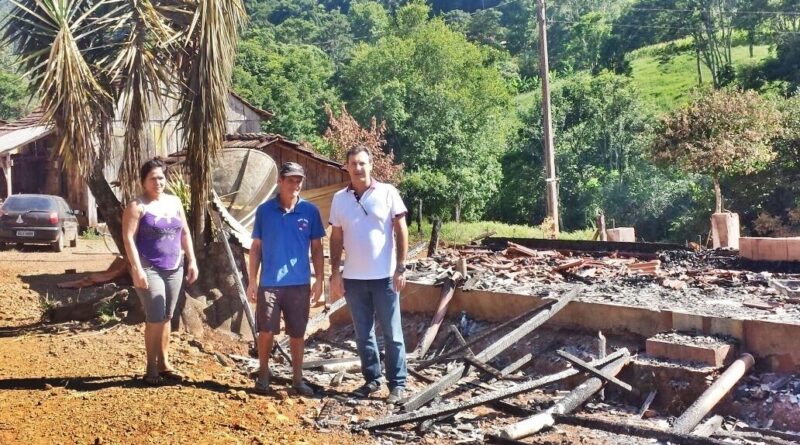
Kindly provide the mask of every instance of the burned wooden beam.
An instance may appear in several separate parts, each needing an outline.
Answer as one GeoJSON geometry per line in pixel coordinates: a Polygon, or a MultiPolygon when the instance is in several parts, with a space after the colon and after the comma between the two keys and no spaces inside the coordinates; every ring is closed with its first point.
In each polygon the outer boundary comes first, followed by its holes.
{"type": "MultiPolygon", "coordinates": [[[[553,426],[555,422],[554,414],[561,414],[570,413],[582,405],[601,389],[604,383],[603,379],[596,377],[592,377],[574,389],[552,407],[514,424],[505,427],[498,431],[498,436],[510,439],[520,439],[536,433],[545,428],[553,426]]],[[[614,375],[620,372],[622,368],[630,362],[631,358],[627,351],[623,356],[604,366],[601,373],[605,375],[614,375]]]]}
{"type": "Polygon", "coordinates": [[[645,414],[654,400],[657,393],[657,391],[656,390],[652,390],[647,396],[638,413],[638,418],[642,418],[646,415],[645,414]]]}
{"type": "Polygon", "coordinates": [[[533,359],[533,353],[528,353],[518,359],[504,368],[500,371],[502,376],[505,377],[514,372],[515,372],[533,359]]]}
{"type": "Polygon", "coordinates": [[[465,359],[467,362],[481,371],[499,380],[505,379],[500,371],[488,364],[480,360],[475,356],[470,354],[465,357],[465,359]]]}
{"type": "Polygon", "coordinates": [[[692,435],[703,437],[709,437],[715,434],[722,427],[723,421],[723,416],[717,415],[713,416],[698,426],[692,431],[692,435]]]}
{"type": "Polygon", "coordinates": [[[428,247],[427,256],[430,257],[434,256],[437,250],[439,242],[440,232],[442,224],[442,219],[438,217],[434,219],[432,228],[430,241],[428,247]]]}
{"type": "Polygon", "coordinates": [[[512,243],[531,249],[579,252],[613,252],[626,253],[632,256],[654,257],[657,252],[668,250],[690,250],[686,246],[678,244],[627,242],[603,241],[571,240],[564,240],[521,238],[489,237],[483,240],[482,244],[494,250],[502,250],[512,243]]]}
{"type": "MultiPolygon", "coordinates": [[[[477,359],[485,362],[493,358],[524,337],[551,318],[562,309],[579,294],[582,288],[575,287],[564,295],[557,301],[543,309],[531,318],[515,329],[493,343],[476,355],[477,359]]],[[[413,411],[427,403],[443,391],[454,384],[464,376],[465,365],[460,365],[443,377],[436,383],[428,386],[421,392],[412,397],[403,407],[405,411],[413,411]]]]}
{"type": "Polygon", "coordinates": [[[345,357],[341,358],[337,358],[320,360],[304,361],[302,368],[307,369],[324,368],[331,365],[348,365],[354,363],[360,363],[359,357],[345,357]]]}
{"type": "Polygon", "coordinates": [[[678,434],[665,431],[659,429],[637,426],[629,422],[617,422],[603,419],[583,417],[565,414],[556,416],[556,420],[559,424],[577,426],[585,428],[599,430],[617,434],[653,439],[666,443],[671,443],[681,445],[730,445],[730,442],[716,439],[693,436],[686,434],[678,434]]]}
{"type": "Polygon", "coordinates": [[[630,393],[634,392],[634,388],[629,384],[622,381],[615,377],[593,367],[579,358],[563,350],[558,350],[556,353],[580,369],[604,380],[620,388],[625,391],[630,393]]]}
{"type": "Polygon", "coordinates": [[[258,342],[258,333],[256,329],[255,320],[251,307],[249,304],[238,266],[236,264],[228,239],[230,235],[223,225],[219,212],[211,211],[210,213],[215,224],[221,233],[222,242],[231,270],[235,277],[234,282],[238,295],[252,333],[254,343],[258,342]]]}
{"type": "Polygon", "coordinates": [[[796,433],[792,433],[770,429],[764,428],[760,428],[749,426],[744,427],[736,427],[740,431],[757,433],[766,436],[772,436],[783,439],[793,441],[800,443],[800,434],[796,433]]]}
{"type": "Polygon", "coordinates": [[[444,319],[450,302],[460,281],[464,278],[460,272],[455,272],[451,278],[446,278],[441,291],[439,304],[430,324],[424,333],[413,354],[415,357],[423,357],[427,352],[439,331],[441,325],[444,319]]]}
{"type": "MultiPolygon", "coordinates": [[[[369,430],[388,427],[432,418],[482,405],[515,396],[578,374],[578,370],[571,368],[563,371],[526,382],[513,385],[507,388],[491,391],[460,403],[450,403],[439,407],[423,409],[389,416],[366,423],[361,428],[369,430]]],[[[598,366],[618,359],[629,353],[626,349],[621,349],[609,355],[606,359],[593,361],[592,365],[598,366]]]]}
{"type": "Polygon", "coordinates": [[[728,368],[676,421],[671,430],[672,432],[680,434],[689,434],[694,428],[738,382],[750,368],[754,363],[754,359],[752,355],[744,353],[728,367],[728,368]]]}
{"type": "Polygon", "coordinates": [[[435,364],[455,360],[463,356],[464,352],[477,343],[485,338],[503,330],[509,326],[517,325],[522,321],[527,319],[533,316],[537,313],[547,308],[547,304],[532,309],[525,313],[504,322],[492,328],[484,330],[476,334],[471,336],[469,340],[463,345],[455,348],[432,359],[417,362],[415,369],[421,371],[435,364]]]}

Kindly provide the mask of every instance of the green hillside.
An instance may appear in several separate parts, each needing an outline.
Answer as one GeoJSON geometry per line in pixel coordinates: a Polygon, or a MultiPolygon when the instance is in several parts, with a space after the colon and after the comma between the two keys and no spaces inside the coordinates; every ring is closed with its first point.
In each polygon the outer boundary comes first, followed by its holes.
{"type": "MultiPolygon", "coordinates": [[[[645,102],[650,104],[657,112],[661,113],[669,111],[689,100],[692,89],[698,86],[696,66],[696,61],[693,54],[688,52],[682,52],[665,59],[657,55],[657,49],[666,44],[659,44],[637,50],[629,55],[634,83],[641,93],[645,102]]],[[[769,56],[769,49],[767,45],[755,46],[753,58],[750,58],[748,45],[732,47],[732,56],[735,66],[757,63],[769,56]]],[[[538,92],[528,92],[516,96],[515,103],[518,110],[527,110],[534,105],[534,101],[539,96],[538,92]]],[[[710,71],[701,63],[704,85],[708,85],[710,78],[710,71]]],[[[557,85],[559,80],[555,75],[550,84],[557,85]]]]}
{"type": "MultiPolygon", "coordinates": [[[[690,95],[691,90],[698,85],[696,62],[694,54],[685,52],[671,57],[663,64],[659,57],[647,51],[639,50],[630,60],[634,82],[648,102],[658,111],[666,112],[687,101],[690,95]]],[[[767,45],[754,46],[754,56],[750,59],[748,46],[739,46],[732,48],[732,58],[735,66],[759,62],[768,56],[769,50],[767,45]]],[[[710,83],[710,71],[701,63],[704,84],[710,83]]]]}

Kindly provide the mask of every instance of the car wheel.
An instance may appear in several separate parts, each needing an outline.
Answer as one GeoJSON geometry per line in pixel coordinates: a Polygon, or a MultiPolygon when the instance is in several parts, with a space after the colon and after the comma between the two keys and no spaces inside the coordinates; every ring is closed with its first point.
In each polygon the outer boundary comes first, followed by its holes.
{"type": "Polygon", "coordinates": [[[78,237],[78,233],[76,229],[74,236],[70,241],[69,245],[72,249],[73,248],[77,247],[78,237]]]}
{"type": "Polygon", "coordinates": [[[55,252],[63,252],[64,248],[64,233],[62,232],[58,237],[52,244],[52,247],[55,252]]]}

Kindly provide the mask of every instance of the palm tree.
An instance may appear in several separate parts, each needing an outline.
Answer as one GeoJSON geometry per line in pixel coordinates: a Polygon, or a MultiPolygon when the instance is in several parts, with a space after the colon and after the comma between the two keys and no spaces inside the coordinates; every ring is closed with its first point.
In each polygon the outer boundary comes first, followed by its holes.
{"type": "Polygon", "coordinates": [[[202,246],[206,204],[210,190],[212,162],[222,148],[225,130],[226,107],[239,30],[246,17],[242,0],[12,0],[14,8],[3,26],[3,38],[19,57],[30,78],[30,94],[39,96],[45,120],[55,127],[56,153],[68,168],[74,169],[85,177],[117,244],[121,248],[121,205],[102,174],[111,146],[111,127],[117,105],[121,104],[125,128],[124,153],[120,176],[124,201],[135,192],[146,123],[153,103],[169,98],[178,99],[177,117],[181,127],[187,155],[186,165],[190,178],[192,213],[190,222],[197,246],[202,246]]]}

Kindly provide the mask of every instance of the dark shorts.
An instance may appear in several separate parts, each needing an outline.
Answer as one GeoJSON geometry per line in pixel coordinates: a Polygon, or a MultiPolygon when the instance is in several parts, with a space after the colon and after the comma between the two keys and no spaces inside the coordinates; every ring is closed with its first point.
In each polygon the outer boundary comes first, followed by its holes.
{"type": "Polygon", "coordinates": [[[283,312],[286,333],[293,338],[303,338],[309,318],[310,304],[310,285],[298,285],[296,286],[266,287],[259,287],[256,305],[256,323],[258,332],[271,332],[277,335],[280,331],[280,317],[283,312]]]}

